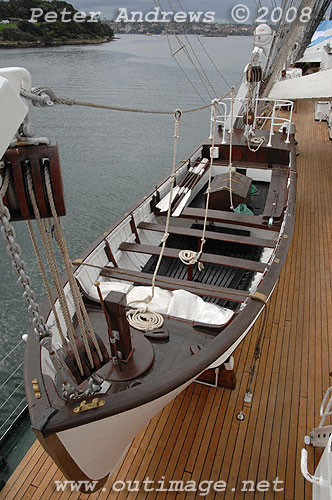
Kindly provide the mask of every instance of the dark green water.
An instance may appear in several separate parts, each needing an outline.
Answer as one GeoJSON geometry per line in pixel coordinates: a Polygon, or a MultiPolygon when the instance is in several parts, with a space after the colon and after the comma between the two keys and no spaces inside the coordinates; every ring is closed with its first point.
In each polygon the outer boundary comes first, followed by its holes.
{"type": "MultiPolygon", "coordinates": [[[[33,109],[33,117],[37,135],[46,136],[58,142],[59,146],[68,216],[63,220],[72,259],[76,257],[122,213],[170,172],[173,140],[173,117],[113,112],[85,108],[57,106],[49,109],[33,109]]],[[[34,85],[50,86],[58,96],[136,108],[163,109],[190,108],[203,104],[170,56],[166,36],[150,37],[127,35],[114,42],[99,46],[63,47],[36,49],[0,50],[0,66],[23,66],[31,72],[34,85]]],[[[16,374],[0,390],[0,437],[15,416],[9,417],[18,404],[20,409],[25,406],[22,378],[23,342],[5,361],[1,362],[29,329],[29,319],[5,249],[5,243],[0,239],[0,388],[15,369],[16,374]],[[6,401],[15,390],[13,397],[6,401]]],[[[252,38],[243,37],[203,38],[203,43],[231,86],[238,81],[248,60],[252,45],[252,38]]],[[[209,111],[184,115],[181,124],[178,159],[182,159],[209,135],[209,111]]],[[[45,296],[25,223],[16,223],[16,230],[29,273],[40,300],[45,296]]],[[[220,96],[229,90],[202,51],[194,36],[189,36],[190,41],[196,48],[206,72],[220,96]]],[[[211,101],[192,66],[182,55],[180,59],[192,81],[206,101],[211,101]]]]}

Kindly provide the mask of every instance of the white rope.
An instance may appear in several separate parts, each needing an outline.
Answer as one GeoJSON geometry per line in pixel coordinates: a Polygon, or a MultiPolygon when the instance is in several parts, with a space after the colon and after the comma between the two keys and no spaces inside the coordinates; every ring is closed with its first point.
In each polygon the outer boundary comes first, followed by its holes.
{"type": "MultiPolygon", "coordinates": [[[[153,300],[155,289],[155,283],[158,272],[164,253],[166,247],[166,243],[169,236],[168,232],[170,223],[172,202],[176,175],[176,166],[177,146],[179,135],[180,122],[182,113],[179,109],[174,114],[175,125],[174,126],[174,140],[172,166],[169,203],[164,234],[161,239],[162,245],[158,260],[153,274],[152,281],[151,294],[143,300],[138,301],[147,303],[148,304],[153,300]]],[[[131,326],[143,331],[152,330],[156,328],[160,328],[163,324],[163,317],[158,313],[147,311],[147,307],[139,309],[132,309],[127,312],[127,318],[131,326]]],[[[129,305],[137,301],[136,300],[126,304],[129,305]]]]}
{"type": "Polygon", "coordinates": [[[155,270],[153,275],[152,282],[152,294],[150,301],[154,298],[154,291],[156,278],[164,253],[166,245],[167,240],[169,236],[168,232],[170,223],[173,194],[176,175],[176,167],[177,145],[179,136],[180,122],[182,114],[181,110],[177,110],[174,114],[175,125],[174,134],[173,156],[171,177],[170,194],[169,203],[166,221],[165,231],[163,236],[161,240],[162,244],[161,250],[155,270]]]}
{"type": "Polygon", "coordinates": [[[186,265],[194,265],[197,261],[197,257],[198,253],[194,251],[190,250],[183,250],[179,252],[179,257],[182,263],[183,263],[186,265]]]}
{"type": "Polygon", "coordinates": [[[249,138],[247,135],[247,144],[250,151],[255,153],[258,151],[265,141],[265,138],[263,137],[252,136],[249,140],[249,138]],[[258,145],[256,146],[258,147],[254,148],[252,147],[250,143],[258,145]]]}
{"type": "Polygon", "coordinates": [[[213,102],[214,110],[213,125],[213,129],[211,145],[210,156],[209,177],[205,209],[205,213],[201,240],[201,244],[199,252],[196,252],[188,250],[184,250],[179,253],[179,257],[181,261],[186,265],[192,265],[198,263],[198,267],[199,271],[203,271],[204,267],[203,263],[199,262],[202,255],[204,246],[206,242],[205,238],[208,218],[208,213],[210,197],[212,180],[212,173],[214,160],[214,156],[213,154],[215,146],[216,129],[217,119],[217,111],[219,102],[216,98],[213,102]]]}
{"type": "Polygon", "coordinates": [[[231,92],[232,95],[231,100],[231,126],[230,131],[229,152],[229,164],[228,168],[229,172],[229,182],[230,204],[230,209],[234,211],[233,201],[232,184],[232,167],[233,169],[232,160],[233,136],[234,129],[233,126],[234,106],[235,94],[235,89],[236,88],[232,87],[231,92]]]}
{"type": "Polygon", "coordinates": [[[132,327],[141,331],[151,331],[156,329],[162,327],[164,320],[161,314],[154,312],[150,312],[146,309],[132,309],[128,310],[126,314],[128,321],[132,327]]]}

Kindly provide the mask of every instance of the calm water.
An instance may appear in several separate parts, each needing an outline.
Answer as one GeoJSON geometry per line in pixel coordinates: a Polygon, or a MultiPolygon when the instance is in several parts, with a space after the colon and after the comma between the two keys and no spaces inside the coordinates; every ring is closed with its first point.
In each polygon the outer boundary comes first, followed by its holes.
{"type": "MultiPolygon", "coordinates": [[[[122,213],[170,172],[173,140],[173,117],[167,116],[133,114],[74,107],[57,106],[49,109],[32,109],[36,134],[56,140],[59,146],[67,210],[64,225],[71,257],[74,258],[122,213]]],[[[170,55],[166,37],[162,36],[151,37],[127,35],[114,42],[100,46],[64,47],[37,49],[0,50],[0,66],[23,66],[31,72],[34,85],[50,86],[59,96],[129,107],[156,109],[188,108],[203,104],[170,55]]],[[[0,239],[0,304],[0,427],[19,403],[23,406],[24,391],[22,386],[16,389],[22,381],[22,369],[18,368],[13,378],[1,389],[10,373],[19,366],[23,358],[23,344],[1,364],[1,361],[29,330],[29,319],[5,249],[5,243],[0,239]],[[10,404],[5,400],[16,390],[10,404]]],[[[205,46],[231,86],[240,79],[251,50],[251,39],[246,37],[202,38],[205,46]]],[[[209,134],[209,111],[184,115],[181,125],[178,160],[180,160],[209,134]]],[[[28,270],[40,300],[44,295],[25,223],[16,223],[16,229],[28,270]]],[[[194,36],[190,36],[190,41],[197,50],[206,72],[219,96],[229,90],[203,52],[194,36]]],[[[182,58],[181,63],[206,102],[211,102],[208,94],[188,60],[182,58]]],[[[0,437],[10,421],[0,431],[0,437]]]]}

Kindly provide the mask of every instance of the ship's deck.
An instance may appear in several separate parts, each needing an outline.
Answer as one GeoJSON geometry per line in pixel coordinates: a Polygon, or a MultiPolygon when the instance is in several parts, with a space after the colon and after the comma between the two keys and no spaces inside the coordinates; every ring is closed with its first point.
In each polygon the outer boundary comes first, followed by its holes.
{"type": "MultiPolygon", "coordinates": [[[[311,498],[311,486],[305,483],[300,471],[300,455],[304,437],[319,421],[319,409],[324,392],[330,384],[329,372],[332,366],[332,351],[329,347],[332,324],[331,292],[332,230],[332,174],[331,169],[332,149],[325,123],[314,123],[313,103],[299,103],[296,116],[300,154],[298,161],[298,184],[296,221],[292,243],[285,267],[268,307],[267,320],[253,382],[253,397],[251,405],[244,402],[256,345],[261,329],[262,317],[235,353],[237,386],[235,390],[209,388],[198,384],[193,384],[157,416],[150,423],[135,439],[121,465],[105,486],[104,491],[91,495],[91,499],[176,499],[202,498],[207,486],[205,482],[196,493],[168,491],[144,491],[144,483],[139,491],[128,492],[127,486],[122,492],[112,491],[112,484],[119,489],[124,485],[115,481],[142,481],[147,479],[155,483],[145,484],[145,488],[162,488],[163,476],[166,489],[170,480],[181,481],[189,488],[189,481],[224,481],[228,484],[226,493],[210,491],[206,498],[247,499],[255,498],[300,500],[311,498]],[[250,491],[252,485],[242,482],[249,481],[270,481],[270,491],[250,491]],[[235,418],[241,409],[246,418],[241,422],[235,418]],[[274,485],[283,491],[273,493],[274,485]],[[278,477],[279,483],[272,483],[278,477]]],[[[55,481],[64,479],[61,473],[40,446],[35,442],[0,494],[0,499],[67,499],[88,498],[83,494],[70,491],[69,485],[63,493],[55,491],[55,481]]],[[[312,473],[321,452],[308,446],[309,469],[312,473]]],[[[261,490],[267,487],[267,483],[260,483],[261,490]]],[[[138,489],[134,482],[130,489],[138,489]]]]}

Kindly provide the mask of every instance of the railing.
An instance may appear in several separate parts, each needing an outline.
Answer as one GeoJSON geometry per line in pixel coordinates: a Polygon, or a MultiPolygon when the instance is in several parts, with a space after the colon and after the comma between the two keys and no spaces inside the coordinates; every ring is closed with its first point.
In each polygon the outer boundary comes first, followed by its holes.
{"type": "MultiPolygon", "coordinates": [[[[292,120],[294,104],[292,101],[283,99],[269,99],[255,98],[253,129],[256,129],[258,120],[270,121],[270,126],[269,139],[267,147],[272,147],[272,138],[275,133],[275,127],[279,128],[286,125],[287,134],[285,143],[290,143],[290,125],[292,120]],[[259,111],[264,103],[273,107],[269,115],[260,115],[259,111]],[[288,119],[279,115],[280,110],[285,107],[290,108],[290,114],[288,119]]],[[[229,126],[232,102],[232,98],[227,98],[218,103],[218,109],[222,111],[217,117],[216,123],[222,125],[222,144],[226,144],[226,133],[230,133],[230,130],[226,130],[229,126]]],[[[214,108],[211,106],[211,112],[210,139],[212,139],[213,133],[214,112],[214,108]]],[[[235,98],[234,101],[241,102],[243,109],[247,99],[245,98],[235,98]]],[[[243,118],[243,114],[241,115],[233,115],[233,119],[243,118]]]]}
{"type": "Polygon", "coordinates": [[[332,425],[325,425],[326,419],[332,415],[332,386],[326,392],[320,407],[320,414],[321,420],[318,426],[311,431],[309,436],[305,436],[305,443],[310,444],[316,447],[325,447],[328,441],[332,434],[332,425]]]}
{"type": "Polygon", "coordinates": [[[310,474],[308,470],[308,454],[305,448],[301,450],[301,472],[306,480],[313,484],[313,498],[316,499],[327,500],[332,498],[332,425],[325,425],[326,419],[332,416],[332,387],[330,387],[326,393],[321,404],[320,411],[321,420],[318,427],[314,428],[311,432],[309,436],[305,436],[305,444],[309,445],[310,444],[316,447],[325,447],[324,451],[314,474],[310,474]]]}
{"type": "Polygon", "coordinates": [[[23,364],[23,339],[0,361],[0,371],[5,374],[4,381],[0,383],[0,413],[1,417],[0,424],[0,442],[9,431],[11,427],[27,405],[26,399],[24,393],[24,381],[22,380],[21,371],[23,364]]]}

